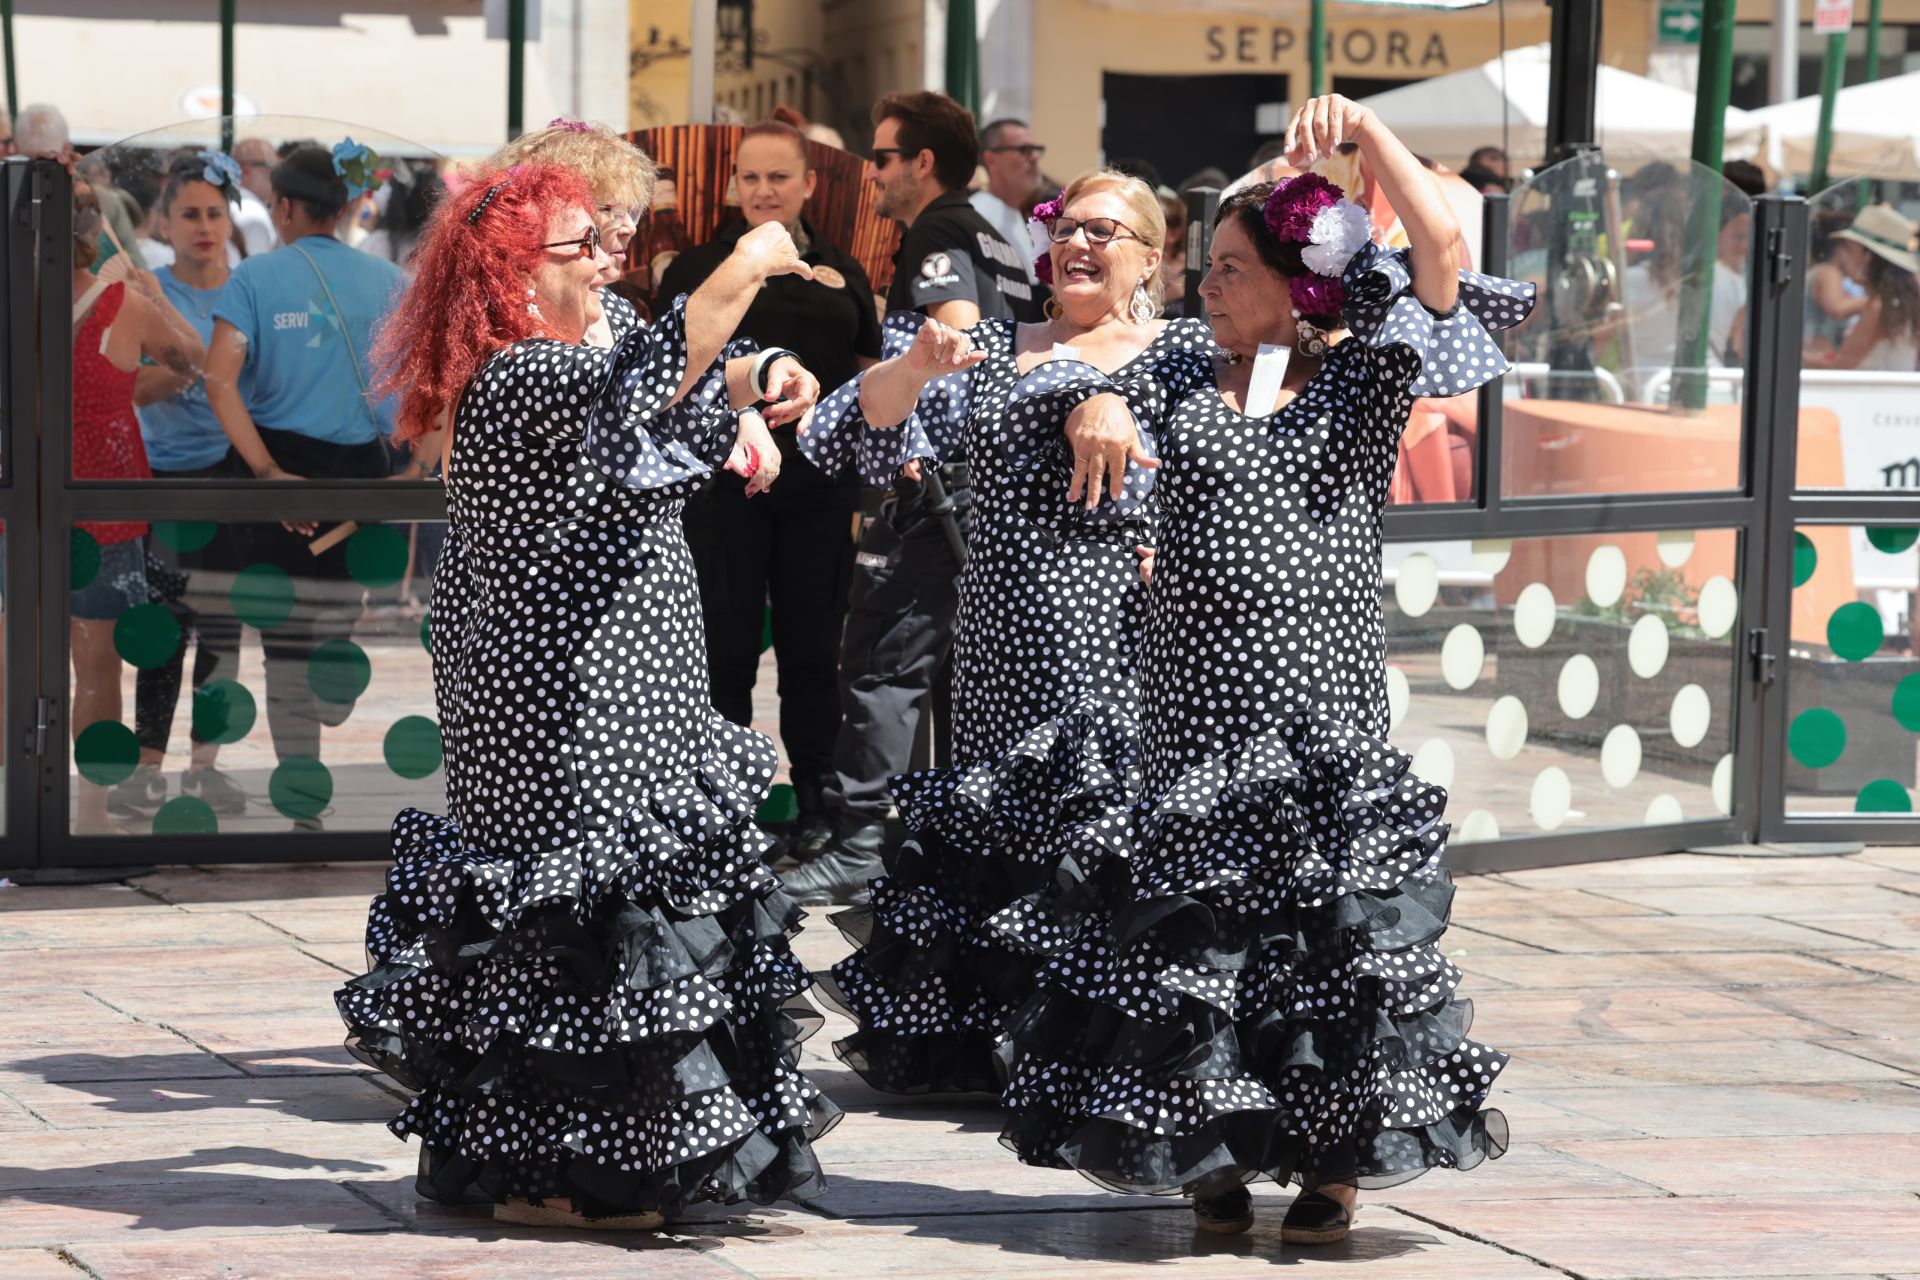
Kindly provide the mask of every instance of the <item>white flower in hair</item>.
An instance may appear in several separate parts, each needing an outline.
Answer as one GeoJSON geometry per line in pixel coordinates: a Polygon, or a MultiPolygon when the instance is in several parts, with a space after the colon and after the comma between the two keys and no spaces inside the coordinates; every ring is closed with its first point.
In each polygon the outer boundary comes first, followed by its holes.
{"type": "Polygon", "coordinates": [[[1035,217],[1027,222],[1027,227],[1033,252],[1037,257],[1049,254],[1051,241],[1047,223],[1035,217]]]}
{"type": "Polygon", "coordinates": [[[1338,278],[1343,274],[1350,260],[1371,238],[1370,220],[1366,210],[1351,201],[1344,199],[1319,211],[1314,217],[1309,235],[1310,243],[1301,250],[1302,261],[1308,269],[1320,275],[1338,278]]]}

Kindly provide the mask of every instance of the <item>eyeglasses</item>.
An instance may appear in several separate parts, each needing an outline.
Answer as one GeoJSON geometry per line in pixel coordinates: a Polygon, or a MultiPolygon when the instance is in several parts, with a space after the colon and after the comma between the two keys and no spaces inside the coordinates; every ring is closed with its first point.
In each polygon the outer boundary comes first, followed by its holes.
{"type": "Polygon", "coordinates": [[[917,152],[911,152],[903,148],[876,148],[872,150],[873,162],[876,168],[881,169],[888,167],[891,162],[892,157],[904,157],[910,154],[917,154],[917,152]]]}
{"type": "Polygon", "coordinates": [[[602,236],[598,226],[594,224],[589,224],[583,236],[577,239],[542,244],[541,248],[566,248],[578,246],[579,250],[577,256],[584,259],[593,257],[602,250],[602,236]]]}
{"type": "Polygon", "coordinates": [[[1145,239],[1115,219],[1100,217],[1082,220],[1060,217],[1052,222],[1048,229],[1049,238],[1055,243],[1066,243],[1071,241],[1077,231],[1084,230],[1089,243],[1103,245],[1109,243],[1117,237],[1131,238],[1146,243],[1145,239]]]}
{"type": "Polygon", "coordinates": [[[1034,159],[1044,156],[1047,149],[1043,144],[1028,144],[993,146],[985,149],[993,153],[1018,152],[1023,158],[1034,159]]]}
{"type": "Polygon", "coordinates": [[[643,206],[622,207],[611,204],[598,205],[598,212],[609,221],[624,221],[636,226],[648,210],[643,206]]]}

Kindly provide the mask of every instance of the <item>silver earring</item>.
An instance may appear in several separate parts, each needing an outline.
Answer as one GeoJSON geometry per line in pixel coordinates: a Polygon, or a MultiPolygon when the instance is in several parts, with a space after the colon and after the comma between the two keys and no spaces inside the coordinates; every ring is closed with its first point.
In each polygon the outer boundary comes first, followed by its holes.
{"type": "Polygon", "coordinates": [[[1136,286],[1129,305],[1129,314],[1134,323],[1143,324],[1153,319],[1155,314],[1155,309],[1143,278],[1136,286]]]}
{"type": "Polygon", "coordinates": [[[1329,344],[1326,339],[1326,332],[1302,317],[1298,309],[1293,309],[1292,314],[1296,322],[1297,333],[1296,346],[1302,355],[1310,357],[1323,356],[1329,349],[1329,344]]]}

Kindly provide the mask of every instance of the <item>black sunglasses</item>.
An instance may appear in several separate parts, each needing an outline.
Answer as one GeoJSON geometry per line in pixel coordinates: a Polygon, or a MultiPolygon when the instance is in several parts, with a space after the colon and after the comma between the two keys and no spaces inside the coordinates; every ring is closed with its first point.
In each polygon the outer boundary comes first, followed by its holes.
{"type": "Polygon", "coordinates": [[[1106,244],[1118,237],[1137,239],[1145,243],[1145,239],[1115,219],[1100,217],[1082,220],[1058,217],[1048,227],[1049,238],[1055,243],[1068,243],[1077,231],[1084,230],[1089,241],[1094,244],[1106,244]]]}
{"type": "Polygon", "coordinates": [[[892,157],[904,157],[918,152],[900,148],[874,148],[872,152],[874,167],[883,169],[889,166],[892,157]]]}
{"type": "Polygon", "coordinates": [[[591,258],[601,251],[602,237],[598,224],[589,224],[584,235],[577,239],[542,244],[541,248],[563,248],[579,246],[581,250],[577,256],[583,258],[591,258]]]}
{"type": "Polygon", "coordinates": [[[1011,145],[993,146],[985,149],[989,152],[1018,152],[1025,158],[1037,158],[1045,155],[1047,148],[1040,144],[1011,145]]]}

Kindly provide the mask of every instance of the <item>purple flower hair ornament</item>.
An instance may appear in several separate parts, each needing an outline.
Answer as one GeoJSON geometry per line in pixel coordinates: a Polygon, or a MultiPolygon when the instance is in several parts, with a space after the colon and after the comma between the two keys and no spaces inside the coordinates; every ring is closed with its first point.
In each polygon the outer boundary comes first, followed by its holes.
{"type": "Polygon", "coordinates": [[[1052,222],[1061,215],[1063,208],[1062,200],[1057,197],[1040,203],[1034,207],[1027,225],[1032,249],[1035,255],[1034,266],[1037,278],[1043,283],[1052,285],[1053,277],[1050,250],[1051,241],[1050,232],[1052,222]]]}

